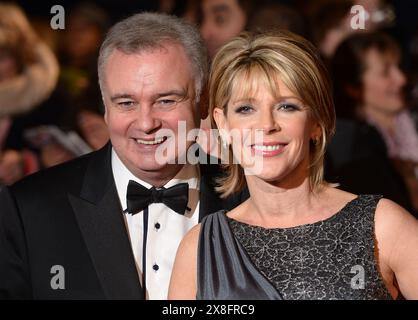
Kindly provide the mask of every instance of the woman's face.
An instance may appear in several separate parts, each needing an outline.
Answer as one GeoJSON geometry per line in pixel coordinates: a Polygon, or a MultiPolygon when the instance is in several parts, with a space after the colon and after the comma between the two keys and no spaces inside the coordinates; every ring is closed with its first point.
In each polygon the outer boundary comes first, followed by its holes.
{"type": "Polygon", "coordinates": [[[375,49],[370,49],[365,56],[366,71],[365,71],[362,79],[363,85],[363,108],[367,113],[376,114],[376,113],[389,115],[398,113],[404,106],[403,88],[406,83],[405,77],[399,66],[399,58],[397,54],[390,52],[382,53],[375,49]]]}
{"type": "Polygon", "coordinates": [[[312,121],[307,107],[296,94],[290,91],[278,77],[277,82],[279,92],[277,96],[273,96],[267,81],[252,81],[252,94],[246,95],[240,92],[245,80],[237,81],[225,114],[223,109],[215,108],[214,117],[222,136],[232,144],[236,158],[243,157],[241,164],[252,175],[271,183],[283,182],[287,179],[295,179],[300,181],[297,177],[304,179],[308,176],[310,139],[319,137],[321,131],[319,125],[312,121]],[[242,139],[236,139],[237,132],[241,133],[242,139]]]}

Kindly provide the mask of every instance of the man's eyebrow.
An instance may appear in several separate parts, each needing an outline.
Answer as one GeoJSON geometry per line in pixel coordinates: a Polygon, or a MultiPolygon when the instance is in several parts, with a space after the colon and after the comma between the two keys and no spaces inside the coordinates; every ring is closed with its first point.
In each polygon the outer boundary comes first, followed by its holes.
{"type": "Polygon", "coordinates": [[[116,100],[123,99],[133,99],[133,95],[129,94],[116,94],[112,96],[111,95],[111,99],[110,97],[111,102],[115,102],[116,100]]]}
{"type": "MultiPolygon", "coordinates": [[[[172,90],[168,91],[159,93],[154,96],[154,99],[157,99],[163,97],[171,96],[186,97],[187,95],[187,90],[172,90]]],[[[123,94],[116,94],[110,97],[111,102],[114,102],[121,99],[135,99],[135,96],[131,94],[121,93],[123,94]]]]}
{"type": "Polygon", "coordinates": [[[169,96],[178,96],[183,97],[187,95],[187,91],[185,90],[169,90],[171,91],[163,92],[159,93],[155,95],[157,99],[158,98],[169,96]]]}

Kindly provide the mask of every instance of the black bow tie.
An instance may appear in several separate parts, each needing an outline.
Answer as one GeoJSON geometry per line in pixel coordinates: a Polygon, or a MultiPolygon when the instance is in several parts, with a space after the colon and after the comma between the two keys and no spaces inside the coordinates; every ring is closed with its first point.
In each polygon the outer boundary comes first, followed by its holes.
{"type": "Polygon", "coordinates": [[[155,203],[163,203],[172,210],[183,215],[187,207],[188,199],[188,191],[189,187],[188,183],[181,183],[169,188],[161,188],[157,189],[153,186],[150,190],[130,179],[127,190],[127,213],[135,214],[141,211],[150,204],[155,203]]]}

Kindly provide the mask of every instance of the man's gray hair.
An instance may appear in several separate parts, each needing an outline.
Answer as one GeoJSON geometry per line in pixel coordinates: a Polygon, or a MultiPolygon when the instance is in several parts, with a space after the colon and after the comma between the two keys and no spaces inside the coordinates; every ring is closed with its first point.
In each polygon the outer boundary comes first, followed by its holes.
{"type": "Polygon", "coordinates": [[[188,23],[177,17],[159,13],[140,13],[129,17],[119,22],[112,27],[107,34],[101,46],[98,61],[98,71],[99,83],[103,96],[104,88],[104,68],[108,58],[115,49],[119,50],[126,54],[132,54],[139,53],[145,50],[153,49],[162,47],[165,42],[173,42],[182,45],[188,57],[194,74],[196,93],[196,103],[199,101],[202,90],[207,80],[208,68],[208,61],[207,52],[201,37],[197,29],[188,23]]]}

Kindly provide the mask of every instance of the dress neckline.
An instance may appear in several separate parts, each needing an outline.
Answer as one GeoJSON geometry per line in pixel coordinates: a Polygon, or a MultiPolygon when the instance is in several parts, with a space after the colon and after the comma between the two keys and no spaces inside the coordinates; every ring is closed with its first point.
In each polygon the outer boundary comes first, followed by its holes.
{"type": "Polygon", "coordinates": [[[224,213],[229,222],[233,222],[242,225],[247,226],[254,229],[272,231],[287,231],[307,228],[326,223],[333,221],[346,212],[352,207],[357,204],[358,201],[363,198],[363,195],[359,195],[353,199],[349,201],[339,210],[335,213],[329,217],[315,222],[299,225],[291,227],[281,227],[267,228],[260,226],[249,224],[235,219],[228,216],[226,210],[223,210],[223,215],[224,213]]]}

